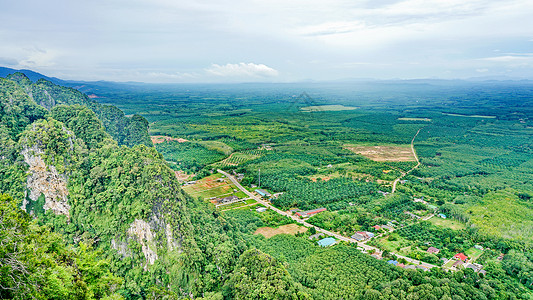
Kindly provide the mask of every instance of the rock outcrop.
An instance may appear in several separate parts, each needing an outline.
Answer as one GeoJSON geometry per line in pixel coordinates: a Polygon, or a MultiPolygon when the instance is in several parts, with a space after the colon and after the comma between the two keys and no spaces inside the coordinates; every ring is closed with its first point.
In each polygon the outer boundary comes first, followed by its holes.
{"type": "MultiPolygon", "coordinates": [[[[28,198],[35,202],[42,194],[45,198],[44,210],[50,209],[57,215],[65,215],[69,217],[70,206],[68,203],[68,197],[67,181],[64,175],[59,174],[55,167],[50,165],[48,167],[41,156],[44,152],[35,146],[34,147],[23,149],[22,154],[24,156],[24,160],[29,166],[29,170],[31,173],[27,179],[27,187],[29,191],[28,198]]],[[[24,203],[23,207],[25,210],[26,203],[24,203]]]]}
{"type": "Polygon", "coordinates": [[[150,225],[145,221],[139,219],[135,219],[128,230],[128,235],[135,238],[141,244],[142,250],[148,264],[153,265],[158,258],[158,256],[155,250],[156,248],[154,241],[154,236],[150,228],[150,225]]]}

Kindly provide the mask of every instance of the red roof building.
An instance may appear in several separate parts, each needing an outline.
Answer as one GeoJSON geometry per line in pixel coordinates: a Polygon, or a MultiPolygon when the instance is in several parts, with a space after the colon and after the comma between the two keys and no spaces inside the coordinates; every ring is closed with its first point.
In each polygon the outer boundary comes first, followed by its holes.
{"type": "Polygon", "coordinates": [[[317,213],[321,212],[326,211],[326,208],[319,208],[317,209],[311,210],[300,212],[296,212],[296,216],[297,215],[301,217],[308,217],[317,213]]]}
{"type": "Polygon", "coordinates": [[[375,229],[378,230],[382,227],[378,226],[380,225],[371,226],[375,229]]]}
{"type": "Polygon", "coordinates": [[[453,257],[459,260],[465,261],[469,258],[467,256],[462,253],[459,253],[457,254],[453,257]]]}

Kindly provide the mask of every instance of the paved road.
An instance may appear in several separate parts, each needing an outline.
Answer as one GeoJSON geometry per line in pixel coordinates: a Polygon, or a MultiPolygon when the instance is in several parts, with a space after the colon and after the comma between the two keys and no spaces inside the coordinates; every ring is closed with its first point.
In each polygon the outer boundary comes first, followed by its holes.
{"type": "Polygon", "coordinates": [[[417,164],[417,165],[405,173],[402,172],[402,175],[393,182],[393,185],[391,193],[393,193],[395,192],[397,183],[404,177],[415,169],[419,167],[420,166],[420,162],[418,157],[414,148],[414,141],[417,136],[421,130],[423,128],[420,128],[414,136],[411,142],[411,149],[414,156],[416,160],[417,164]]]}
{"type": "MultiPolygon", "coordinates": [[[[259,203],[271,209],[279,214],[286,216],[294,220],[300,224],[306,227],[314,227],[317,232],[321,232],[327,235],[332,236],[340,240],[345,241],[351,243],[356,243],[359,247],[364,249],[367,252],[372,250],[380,252],[380,249],[366,244],[366,242],[359,242],[356,240],[349,237],[346,237],[330,231],[321,228],[306,222],[298,217],[287,212],[279,209],[273,206],[268,202],[244,188],[233,176],[226,172],[221,170],[216,170],[220,173],[224,175],[232,181],[238,188],[249,196],[254,199],[259,203]]],[[[427,268],[432,268],[437,266],[409,258],[398,254],[393,253],[399,258],[403,258],[407,261],[418,266],[421,262],[421,265],[427,268]]]]}

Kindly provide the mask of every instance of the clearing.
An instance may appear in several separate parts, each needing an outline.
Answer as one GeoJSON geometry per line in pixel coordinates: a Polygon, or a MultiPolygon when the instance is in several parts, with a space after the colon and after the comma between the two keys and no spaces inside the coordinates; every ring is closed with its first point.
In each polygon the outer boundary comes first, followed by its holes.
{"type": "Polygon", "coordinates": [[[305,112],[314,112],[333,111],[339,111],[354,110],[358,108],[359,107],[353,107],[341,105],[321,105],[319,106],[312,106],[302,107],[301,110],[305,112]]]}
{"type": "Polygon", "coordinates": [[[188,140],[181,138],[174,138],[167,136],[151,136],[151,141],[152,139],[153,144],[159,144],[164,142],[165,141],[178,141],[179,143],[188,142],[188,140]]]}
{"type": "Polygon", "coordinates": [[[191,178],[192,178],[197,174],[188,174],[185,172],[180,170],[178,171],[174,171],[177,178],[179,182],[183,182],[187,181],[191,178]]]}
{"type": "Polygon", "coordinates": [[[395,162],[412,161],[416,161],[415,157],[409,145],[401,146],[359,146],[345,145],[345,149],[347,149],[351,151],[362,155],[374,161],[386,161],[395,162]]]}
{"type": "Polygon", "coordinates": [[[421,118],[405,117],[401,117],[403,118],[399,118],[396,120],[407,121],[421,121],[430,122],[433,120],[429,118],[421,118]]]}
{"type": "Polygon", "coordinates": [[[244,197],[246,195],[237,189],[233,184],[228,184],[227,179],[226,178],[222,178],[222,174],[215,174],[197,181],[195,184],[182,186],[184,187],[181,188],[191,196],[196,198],[200,197],[203,199],[208,199],[213,197],[228,196],[235,195],[240,198],[244,197]]]}
{"type": "Polygon", "coordinates": [[[272,237],[279,234],[288,234],[295,235],[296,233],[300,233],[305,232],[308,230],[306,227],[300,226],[296,224],[286,224],[288,225],[284,225],[277,227],[279,228],[266,227],[262,227],[257,229],[254,234],[260,234],[268,238],[272,237]]]}
{"type": "Polygon", "coordinates": [[[435,216],[431,218],[428,221],[434,225],[452,229],[453,230],[460,230],[465,229],[465,225],[462,223],[456,220],[448,219],[450,218],[444,219],[440,218],[440,217],[435,216]]]}

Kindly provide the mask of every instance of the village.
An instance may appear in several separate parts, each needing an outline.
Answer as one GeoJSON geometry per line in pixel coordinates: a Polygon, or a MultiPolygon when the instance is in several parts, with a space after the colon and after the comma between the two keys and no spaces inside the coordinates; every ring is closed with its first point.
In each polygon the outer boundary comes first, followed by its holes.
{"type": "MultiPolygon", "coordinates": [[[[323,247],[331,247],[341,242],[355,243],[361,251],[379,260],[384,260],[390,264],[402,269],[420,269],[426,271],[432,268],[439,267],[446,271],[455,271],[463,269],[472,269],[475,273],[486,274],[482,264],[475,263],[484,251],[483,246],[475,245],[464,253],[459,252],[450,257],[441,257],[438,263],[428,263],[408,256],[408,254],[400,251],[394,251],[377,247],[379,241],[386,238],[397,229],[408,225],[392,220],[384,224],[374,224],[371,231],[357,231],[349,236],[343,236],[337,233],[331,232],[307,223],[308,218],[328,210],[323,207],[305,211],[295,208],[283,212],[271,205],[270,200],[275,197],[279,197],[280,193],[273,193],[253,185],[244,187],[239,183],[245,175],[234,171],[232,175],[220,170],[217,173],[197,181],[188,181],[183,184],[183,189],[192,196],[201,198],[213,204],[217,210],[224,211],[236,209],[250,209],[260,214],[270,210],[292,219],[296,223],[312,229],[308,230],[310,234],[309,239],[316,241],[317,245],[323,247]]],[[[424,217],[409,211],[403,212],[416,222],[441,219],[441,221],[447,219],[446,215],[438,212],[437,207],[429,204],[422,198],[413,198],[413,202],[426,204],[430,212],[424,217]]],[[[426,250],[417,249],[417,251],[438,256],[441,250],[430,245],[426,250]]],[[[386,192],[379,191],[381,195],[386,196],[386,192]]],[[[280,233],[286,233],[281,228],[280,233]]],[[[299,228],[296,232],[302,232],[299,228]]]]}

